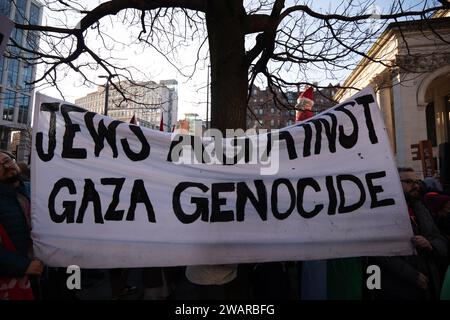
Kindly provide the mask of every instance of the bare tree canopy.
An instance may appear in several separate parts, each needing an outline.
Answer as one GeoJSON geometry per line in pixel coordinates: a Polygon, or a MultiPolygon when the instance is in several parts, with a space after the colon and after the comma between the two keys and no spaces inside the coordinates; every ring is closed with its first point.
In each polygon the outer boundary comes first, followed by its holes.
{"type": "MultiPolygon", "coordinates": [[[[159,53],[183,75],[189,78],[195,73],[200,64],[211,64],[211,126],[222,130],[229,128],[246,128],[247,103],[251,96],[252,86],[257,82],[266,83],[275,94],[276,106],[290,108],[280,94],[290,88],[307,84],[312,85],[311,74],[318,75],[330,81],[336,81],[344,71],[353,69],[361,58],[369,58],[365,53],[388,23],[406,20],[427,19],[439,10],[450,7],[448,1],[406,1],[402,0],[392,1],[392,5],[377,13],[375,0],[331,2],[328,10],[318,10],[313,2],[274,0],[247,1],[241,0],[111,0],[92,7],[81,5],[79,1],[64,0],[47,0],[44,5],[57,16],[65,18],[41,26],[15,23],[17,29],[28,30],[30,42],[40,39],[40,50],[33,43],[23,48],[13,41],[9,54],[30,63],[43,66],[44,72],[34,83],[45,81],[58,85],[64,67],[77,71],[87,82],[93,83],[94,79],[89,79],[88,71],[102,69],[108,75],[117,77],[121,81],[137,81],[140,73],[139,66],[122,66],[114,56],[114,50],[120,50],[121,46],[138,45],[144,50],[159,53]],[[197,46],[197,53],[188,69],[183,65],[183,61],[177,61],[177,53],[182,47],[197,46]],[[115,39],[114,25],[125,25],[130,32],[127,39],[115,39]]],[[[121,89],[118,81],[113,83],[117,90],[121,89]]]]}

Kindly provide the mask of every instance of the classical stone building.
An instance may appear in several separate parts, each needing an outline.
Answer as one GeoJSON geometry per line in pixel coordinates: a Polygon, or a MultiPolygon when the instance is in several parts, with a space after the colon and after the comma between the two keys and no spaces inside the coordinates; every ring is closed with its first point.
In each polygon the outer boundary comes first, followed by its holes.
{"type": "MultiPolygon", "coordinates": [[[[422,171],[421,161],[413,159],[414,145],[423,140],[431,140],[433,145],[433,152],[436,162],[439,162],[439,150],[450,140],[450,13],[448,10],[439,13],[430,19],[419,21],[407,21],[390,24],[367,53],[368,58],[364,58],[346,80],[343,86],[354,87],[362,89],[369,85],[373,87],[376,93],[378,102],[383,115],[389,138],[398,165],[412,167],[417,171],[422,171]]],[[[335,100],[342,101],[356,93],[354,89],[342,89],[337,92],[335,100]]],[[[443,164],[441,160],[437,167],[442,169],[443,164]]]]}

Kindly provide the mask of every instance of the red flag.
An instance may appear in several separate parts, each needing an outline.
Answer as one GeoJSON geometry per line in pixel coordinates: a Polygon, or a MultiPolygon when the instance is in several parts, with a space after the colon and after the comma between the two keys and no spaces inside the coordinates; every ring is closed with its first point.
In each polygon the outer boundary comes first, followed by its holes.
{"type": "Polygon", "coordinates": [[[164,131],[163,117],[163,113],[161,111],[160,129],[159,127],[160,132],[161,131],[164,131]]]}
{"type": "Polygon", "coordinates": [[[132,124],[137,125],[137,123],[135,115],[133,115],[133,116],[130,120],[130,124],[132,124]]]}
{"type": "MultiPolygon", "coordinates": [[[[0,279],[0,300],[34,300],[33,294],[29,280],[26,274],[22,278],[17,277],[17,278],[1,276],[0,279]]],[[[13,254],[17,251],[14,245],[6,231],[0,223],[0,248],[5,251],[13,254]]]]}

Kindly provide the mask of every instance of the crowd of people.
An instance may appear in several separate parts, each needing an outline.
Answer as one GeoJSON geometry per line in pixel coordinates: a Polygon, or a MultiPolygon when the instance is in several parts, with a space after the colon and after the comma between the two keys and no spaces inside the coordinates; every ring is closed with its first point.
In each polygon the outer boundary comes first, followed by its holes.
{"type": "MultiPolygon", "coordinates": [[[[399,168],[399,174],[408,208],[408,213],[414,235],[411,240],[416,251],[416,255],[408,256],[347,258],[315,261],[279,262],[227,265],[174,267],[156,267],[139,269],[142,275],[142,289],[129,285],[127,280],[130,269],[93,270],[83,270],[83,286],[88,285],[86,280],[109,278],[112,299],[123,299],[140,291],[139,299],[200,299],[204,300],[219,299],[301,299],[305,300],[348,299],[366,299],[370,300],[399,299],[429,300],[450,299],[449,251],[450,247],[450,196],[435,177],[419,180],[412,168],[399,168]],[[370,265],[380,266],[381,274],[381,287],[370,291],[366,284],[367,277],[366,268],[370,265]]],[[[69,290],[66,285],[67,275],[65,268],[54,268],[46,266],[32,255],[30,212],[30,191],[29,170],[26,164],[16,163],[14,156],[5,150],[0,153],[0,300],[61,299],[77,299],[78,290],[69,290]]]]}

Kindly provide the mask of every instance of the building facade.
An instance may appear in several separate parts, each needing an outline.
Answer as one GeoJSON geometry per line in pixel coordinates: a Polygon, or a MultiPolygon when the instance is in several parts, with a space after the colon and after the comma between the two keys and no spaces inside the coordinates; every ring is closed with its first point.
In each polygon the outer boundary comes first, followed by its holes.
{"type": "Polygon", "coordinates": [[[338,91],[337,87],[332,85],[331,82],[327,87],[320,90],[318,91],[320,92],[315,92],[314,99],[314,105],[313,109],[315,113],[320,113],[336,105],[337,103],[334,99],[334,97],[338,91]]]}
{"type": "MultiPolygon", "coordinates": [[[[108,106],[108,116],[121,121],[129,122],[132,117],[135,116],[137,123],[142,126],[148,127],[152,129],[159,130],[162,116],[163,120],[164,131],[170,132],[177,121],[178,105],[178,85],[176,80],[163,80],[158,83],[152,81],[144,82],[133,85],[130,83],[122,83],[121,85],[125,91],[129,93],[132,101],[124,101],[120,92],[115,89],[112,85],[109,85],[108,106]]],[[[75,100],[75,104],[86,109],[100,114],[104,114],[105,106],[105,86],[99,86],[96,91],[75,100]]]]}
{"type": "MultiPolygon", "coordinates": [[[[450,15],[448,10],[439,13],[432,18],[425,21],[407,21],[390,24],[366,55],[375,60],[382,60],[383,64],[364,59],[359,64],[346,80],[343,86],[348,87],[364,88],[370,85],[374,88],[381,111],[383,115],[391,146],[399,166],[413,167],[417,172],[422,172],[422,162],[414,156],[414,148],[421,140],[432,140],[433,152],[438,169],[444,165],[439,153],[443,145],[450,142],[450,15]]],[[[339,101],[343,101],[357,92],[350,89],[340,89],[334,98],[339,101]]]]}
{"type": "Polygon", "coordinates": [[[198,118],[199,116],[198,114],[194,113],[185,113],[185,119],[179,120],[176,125],[175,130],[175,132],[182,134],[186,134],[196,136],[202,136],[204,131],[205,129],[206,131],[206,126],[202,120],[198,118]]]}
{"type": "MultiPolygon", "coordinates": [[[[247,128],[264,129],[277,129],[294,124],[295,122],[295,110],[289,110],[277,108],[273,100],[273,94],[269,88],[261,89],[256,86],[253,86],[251,98],[248,104],[249,110],[247,110],[247,128]]],[[[294,105],[298,95],[297,93],[289,92],[285,94],[288,98],[288,102],[290,105],[294,105]]],[[[285,101],[286,100],[279,91],[276,91],[280,100],[285,101]]]]}
{"type": "MultiPolygon", "coordinates": [[[[285,108],[277,108],[273,100],[273,94],[269,88],[263,90],[255,86],[254,86],[251,98],[249,102],[249,108],[251,111],[247,110],[247,128],[277,129],[292,125],[295,123],[295,117],[296,113],[295,109],[289,110],[285,108]]],[[[335,103],[332,99],[337,90],[331,83],[328,87],[314,93],[314,104],[313,111],[317,114],[335,105],[335,103]]],[[[279,100],[294,107],[297,103],[297,99],[300,93],[289,91],[283,95],[279,90],[275,90],[279,100]]]]}
{"type": "MultiPolygon", "coordinates": [[[[28,161],[30,152],[30,128],[32,108],[34,97],[34,88],[30,83],[35,80],[36,68],[28,62],[0,55],[0,149],[7,149],[15,154],[19,161],[28,161]],[[20,134],[19,143],[12,144],[12,138],[18,133],[20,134]]],[[[34,0],[0,0],[0,12],[14,21],[21,24],[41,24],[43,5],[34,0]]],[[[36,32],[23,30],[13,29],[11,36],[15,41],[23,47],[34,50],[37,50],[39,46],[39,39],[36,32]]],[[[21,50],[12,46],[9,50],[12,55],[19,55],[21,50]]]]}

